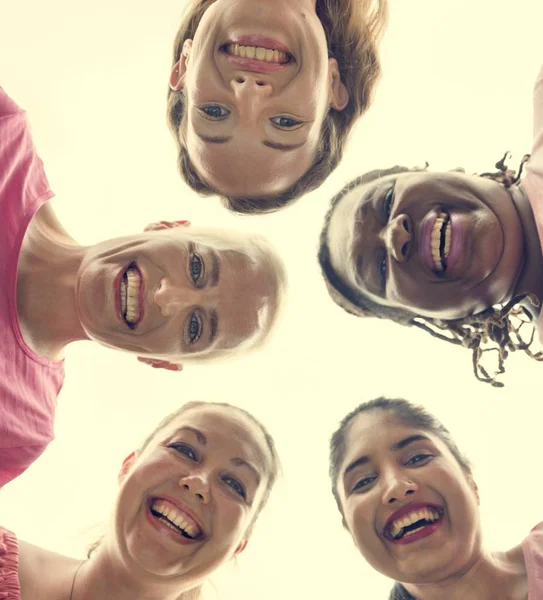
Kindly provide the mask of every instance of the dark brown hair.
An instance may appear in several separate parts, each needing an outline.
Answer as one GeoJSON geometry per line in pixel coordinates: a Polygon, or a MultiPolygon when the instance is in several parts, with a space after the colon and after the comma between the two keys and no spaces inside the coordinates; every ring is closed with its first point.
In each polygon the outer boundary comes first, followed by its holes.
{"type": "MultiPolygon", "coordinates": [[[[178,145],[178,161],[181,174],[188,186],[202,196],[216,194],[223,197],[223,202],[229,210],[242,214],[262,214],[276,211],[290,204],[304,194],[318,188],[338,165],[342,157],[347,137],[358,117],[362,115],[370,104],[374,88],[380,74],[377,46],[386,24],[388,0],[317,0],[317,14],[323,26],[328,44],[329,57],[337,59],[341,79],[349,92],[349,102],[346,108],[340,111],[330,109],[324,121],[314,162],[308,171],[288,189],[274,196],[260,197],[226,197],[203,180],[194,167],[188,154],[185,138],[186,122],[186,99],[183,91],[168,90],[167,112],[169,124],[178,145]]],[[[173,66],[179,60],[184,41],[193,38],[204,14],[215,0],[192,0],[174,41],[173,66]]]]}
{"type": "MultiPolygon", "coordinates": [[[[397,166],[390,169],[372,171],[356,179],[346,186],[333,198],[321,233],[318,260],[330,294],[336,303],[348,312],[357,316],[370,316],[387,319],[403,325],[416,327],[441,340],[467,348],[472,351],[473,370],[477,379],[498,388],[504,386],[482,365],[482,357],[487,352],[497,352],[498,361],[496,375],[504,374],[505,370],[505,362],[510,352],[523,351],[532,358],[539,361],[543,360],[543,352],[532,352],[531,347],[535,333],[532,315],[526,307],[526,302],[539,306],[539,299],[531,294],[523,294],[515,296],[505,306],[492,306],[477,314],[454,320],[444,320],[421,316],[406,310],[384,306],[373,301],[348,283],[332,265],[328,240],[328,230],[334,210],[344,196],[353,188],[385,176],[406,172],[423,170],[397,166]],[[522,326],[528,324],[531,331],[526,340],[520,331],[522,326]]],[[[519,185],[522,168],[530,155],[523,157],[518,173],[507,168],[506,163],[508,152],[496,164],[497,172],[481,173],[481,177],[489,178],[501,184],[506,188],[519,185]]]]}
{"type": "MultiPolygon", "coordinates": [[[[339,475],[339,470],[347,452],[346,441],[351,425],[357,416],[378,410],[390,413],[399,421],[406,425],[429,432],[439,438],[448,448],[466,475],[471,474],[471,466],[468,460],[459,450],[450,433],[437,418],[430,413],[422,406],[411,403],[403,399],[391,399],[381,397],[362,403],[343,418],[338,428],[331,437],[330,446],[330,461],[329,470],[332,486],[332,492],[343,518],[343,512],[337,488],[337,482],[339,475]]],[[[417,600],[397,581],[390,593],[389,600],[417,600]]]]}

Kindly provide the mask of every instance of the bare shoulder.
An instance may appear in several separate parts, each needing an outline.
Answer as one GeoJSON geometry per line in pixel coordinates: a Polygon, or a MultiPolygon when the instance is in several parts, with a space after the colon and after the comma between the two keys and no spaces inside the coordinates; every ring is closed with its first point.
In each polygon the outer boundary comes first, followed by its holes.
{"type": "Polygon", "coordinates": [[[19,541],[19,576],[22,600],[55,600],[66,597],[66,593],[75,569],[80,561],[33,545],[29,543],[19,541]]]}

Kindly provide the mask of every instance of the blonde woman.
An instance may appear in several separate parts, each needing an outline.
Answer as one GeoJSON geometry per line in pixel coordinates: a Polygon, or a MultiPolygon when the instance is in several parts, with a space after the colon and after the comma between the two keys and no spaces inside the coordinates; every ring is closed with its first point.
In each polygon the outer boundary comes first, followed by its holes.
{"type": "Polygon", "coordinates": [[[380,70],[376,47],[386,22],[387,0],[192,0],[175,39],[168,103],[168,118],[179,149],[179,167],[186,183],[201,195],[217,194],[223,197],[226,207],[235,212],[257,214],[278,210],[321,184],[341,160],[345,142],[353,125],[368,107],[380,70]]]}
{"type": "Polygon", "coordinates": [[[16,534],[0,528],[0,598],[7,600],[132,600],[156,598],[162,600],[196,600],[201,597],[200,586],[215,570],[245,549],[257,517],[266,503],[278,473],[278,459],[272,438],[261,424],[246,411],[226,404],[189,403],[163,421],[139,449],[125,460],[119,474],[119,487],[110,522],[104,537],[95,545],[87,560],[81,561],[54,553],[17,540],[16,534]]]}
{"type": "Polygon", "coordinates": [[[144,233],[103,241],[87,247],[79,245],[59,223],[49,201],[53,195],[32,141],[26,115],[0,88],[0,328],[0,487],[19,475],[41,454],[52,438],[56,401],[64,379],[63,349],[73,341],[88,340],[135,354],[153,367],[179,371],[186,362],[208,360],[249,350],[264,341],[276,318],[284,288],[284,272],[281,262],[263,240],[227,232],[187,227],[186,222],[152,224],[144,233]]]}

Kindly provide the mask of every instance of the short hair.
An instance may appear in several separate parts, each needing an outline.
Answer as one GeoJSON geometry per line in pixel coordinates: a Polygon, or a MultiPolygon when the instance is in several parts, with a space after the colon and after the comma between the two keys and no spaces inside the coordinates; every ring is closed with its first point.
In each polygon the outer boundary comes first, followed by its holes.
{"type": "MultiPolygon", "coordinates": [[[[338,165],[343,155],[346,140],[354,124],[370,105],[374,89],[381,72],[376,48],[387,22],[388,0],[317,0],[317,14],[323,26],[327,38],[329,56],[337,60],[341,79],[349,92],[349,103],[343,111],[330,110],[324,120],[314,161],[308,171],[289,188],[273,196],[241,197],[226,196],[201,178],[191,161],[187,150],[186,135],[186,100],[184,91],[168,90],[167,108],[168,122],[178,146],[178,163],[181,174],[188,186],[202,196],[221,195],[224,205],[233,212],[250,215],[274,212],[291,204],[302,195],[318,188],[338,165]]],[[[215,0],[192,0],[175,38],[172,65],[179,60],[185,40],[193,38],[204,14],[215,0]]]]}
{"type": "MultiPolygon", "coordinates": [[[[397,166],[390,169],[376,170],[366,174],[347,185],[333,198],[321,232],[318,259],[330,295],[336,303],[348,312],[357,316],[370,316],[387,319],[406,326],[414,326],[425,331],[434,337],[471,350],[473,370],[476,378],[495,387],[503,387],[503,383],[490,374],[482,363],[482,358],[485,353],[493,351],[498,353],[498,365],[496,376],[505,373],[505,362],[510,352],[523,351],[532,358],[539,361],[543,361],[543,352],[532,352],[531,347],[535,333],[531,314],[525,306],[526,301],[538,307],[541,301],[533,294],[521,294],[516,296],[503,306],[491,306],[479,313],[462,318],[448,320],[425,317],[406,310],[381,305],[368,297],[345,280],[332,264],[328,239],[329,226],[336,207],[344,196],[354,187],[393,174],[425,170],[427,167],[413,169],[397,166]],[[526,340],[521,333],[522,326],[527,324],[531,327],[531,333],[526,340]]],[[[517,176],[516,171],[508,169],[506,163],[509,155],[507,151],[495,166],[498,171],[479,174],[479,176],[493,180],[507,188],[520,185],[520,178],[523,166],[530,156],[524,155],[517,176]]]]}

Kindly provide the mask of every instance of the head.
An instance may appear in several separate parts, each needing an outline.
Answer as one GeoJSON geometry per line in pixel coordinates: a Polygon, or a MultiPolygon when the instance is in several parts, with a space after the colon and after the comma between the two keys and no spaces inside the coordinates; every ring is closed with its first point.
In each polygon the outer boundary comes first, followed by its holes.
{"type": "Polygon", "coordinates": [[[262,238],[221,230],[191,227],[185,222],[161,222],[150,226],[141,234],[109,240],[88,248],[78,271],[75,295],[79,320],[87,338],[92,339],[110,347],[134,353],[153,366],[178,370],[184,362],[209,360],[255,348],[265,340],[277,318],[285,289],[285,273],[280,259],[262,238]]]}
{"type": "Polygon", "coordinates": [[[411,592],[419,585],[445,581],[473,563],[481,554],[481,533],[478,492],[468,462],[459,451],[447,429],[422,407],[400,399],[379,398],[360,405],[343,419],[330,444],[330,472],[333,493],[345,525],[362,555],[377,571],[406,585],[411,592]]]}
{"type": "Polygon", "coordinates": [[[474,351],[475,372],[479,379],[498,384],[479,363],[484,344],[494,341],[500,352],[498,372],[503,372],[503,363],[509,350],[526,349],[527,345],[520,337],[509,317],[530,315],[516,305],[522,298],[515,295],[515,287],[525,261],[523,226],[513,197],[523,193],[513,172],[505,167],[504,158],[496,165],[500,171],[479,176],[459,172],[434,173],[421,169],[394,168],[369,173],[350,183],[334,198],[321,235],[319,260],[330,294],[341,307],[358,316],[374,316],[421,328],[442,339],[466,346],[474,351]]]}
{"type": "Polygon", "coordinates": [[[163,420],[140,447],[124,461],[119,477],[119,489],[111,525],[106,535],[93,550],[108,553],[113,564],[120,563],[127,569],[147,581],[161,582],[177,589],[190,590],[200,585],[211,573],[245,549],[257,518],[267,501],[278,475],[279,463],[273,440],[262,424],[246,411],[227,404],[190,402],[163,420]]]}
{"type": "Polygon", "coordinates": [[[228,208],[239,213],[264,213],[280,209],[301,195],[319,186],[339,163],[347,136],[356,120],[368,107],[379,72],[377,44],[386,20],[386,0],[303,0],[293,3],[285,0],[192,0],[175,40],[168,103],[168,119],[178,145],[181,174],[190,187],[202,195],[219,194],[228,208]],[[262,60],[263,48],[270,51],[262,60]]]}

